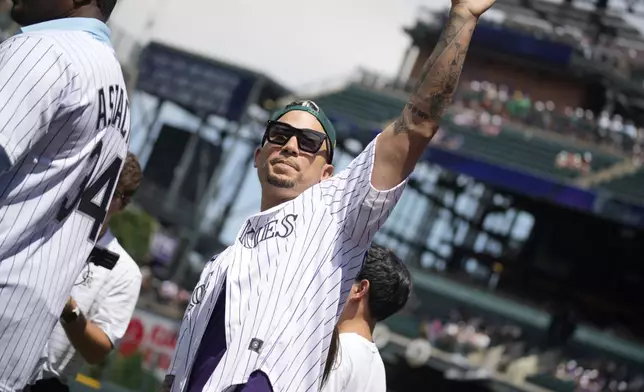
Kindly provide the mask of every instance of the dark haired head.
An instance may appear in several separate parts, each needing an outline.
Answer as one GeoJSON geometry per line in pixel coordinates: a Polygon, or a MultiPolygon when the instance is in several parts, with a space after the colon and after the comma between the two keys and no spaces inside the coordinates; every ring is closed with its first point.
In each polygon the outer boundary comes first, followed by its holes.
{"type": "Polygon", "coordinates": [[[126,159],[118,179],[114,195],[122,198],[124,208],[131,200],[131,199],[137,191],[142,181],[142,170],[139,162],[136,156],[132,153],[128,151],[126,159]]]}
{"type": "Polygon", "coordinates": [[[263,211],[297,197],[311,187],[329,178],[334,173],[332,164],[335,133],[332,124],[317,104],[311,101],[295,101],[273,114],[268,122],[263,136],[261,145],[256,149],[254,163],[262,189],[262,196],[261,207],[263,211]]]}
{"type": "Polygon", "coordinates": [[[409,272],[405,265],[396,255],[393,251],[384,247],[373,244],[367,252],[362,269],[356,278],[356,283],[365,280],[369,281],[368,304],[369,311],[373,322],[383,321],[403,308],[409,299],[411,292],[411,277],[409,272]]]}
{"type": "MultiPolygon", "coordinates": [[[[365,256],[363,266],[355,281],[354,288],[349,296],[349,301],[360,301],[366,298],[369,315],[357,316],[365,318],[372,328],[376,322],[384,320],[402,309],[406,304],[411,294],[412,283],[410,273],[404,264],[395,254],[392,250],[378,245],[372,244],[365,256]],[[366,297],[362,288],[357,289],[363,293],[357,294],[352,298],[356,285],[368,287],[366,297]],[[368,281],[368,286],[363,284],[368,281]]],[[[325,386],[337,358],[340,344],[338,327],[335,326],[333,332],[322,378],[321,386],[325,386]]],[[[342,318],[346,313],[355,312],[356,307],[347,302],[342,318]]],[[[346,316],[351,318],[356,316],[346,316]]]]}
{"type": "Polygon", "coordinates": [[[117,0],[21,0],[12,2],[11,15],[12,19],[23,27],[43,22],[64,18],[77,17],[92,18],[96,18],[106,22],[116,6],[117,0]]]}
{"type": "Polygon", "coordinates": [[[285,114],[293,110],[301,110],[311,113],[320,123],[324,131],[327,135],[330,143],[329,147],[330,155],[329,163],[332,163],[333,153],[336,147],[337,137],[337,133],[333,124],[318,104],[311,100],[296,100],[288,104],[282,109],[273,113],[270,120],[277,121],[285,114]]]}

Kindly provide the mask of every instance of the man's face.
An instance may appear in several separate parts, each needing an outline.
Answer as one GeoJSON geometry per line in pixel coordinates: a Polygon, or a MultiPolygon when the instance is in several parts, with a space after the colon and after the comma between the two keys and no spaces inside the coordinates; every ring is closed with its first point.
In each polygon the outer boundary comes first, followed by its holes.
{"type": "Polygon", "coordinates": [[[11,16],[13,20],[21,26],[25,26],[63,17],[74,8],[73,0],[12,0],[13,5],[11,11],[11,16]]]}
{"type": "MultiPolygon", "coordinates": [[[[255,165],[263,191],[271,193],[273,197],[284,200],[293,199],[313,185],[333,175],[333,166],[327,163],[328,153],[328,143],[323,143],[318,153],[310,153],[300,150],[296,137],[291,137],[283,146],[267,141],[264,146],[257,149],[255,155],[255,165]]],[[[294,110],[287,113],[278,120],[295,128],[312,130],[324,135],[324,131],[318,120],[312,115],[306,112],[294,110]]]]}

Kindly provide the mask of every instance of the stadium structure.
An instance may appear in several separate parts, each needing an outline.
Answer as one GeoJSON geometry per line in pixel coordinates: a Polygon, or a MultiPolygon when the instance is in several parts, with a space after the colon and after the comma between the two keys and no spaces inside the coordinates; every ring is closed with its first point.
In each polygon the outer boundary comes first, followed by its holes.
{"type": "MultiPolygon", "coordinates": [[[[433,143],[412,178],[400,204],[375,240],[392,248],[414,269],[415,297],[406,311],[379,326],[377,339],[387,363],[390,391],[416,390],[418,384],[439,385],[450,390],[554,390],[579,384],[579,379],[566,383],[547,371],[575,361],[572,372],[595,370],[616,382],[626,382],[644,370],[644,347],[634,342],[642,339],[641,288],[644,284],[644,268],[639,261],[644,250],[644,170],[641,165],[643,112],[644,38],[616,13],[603,8],[583,9],[569,2],[557,4],[534,0],[500,0],[492,13],[479,23],[463,74],[456,100],[433,143]],[[495,347],[484,350],[461,336],[464,328],[495,347]],[[443,323],[443,335],[455,334],[435,340],[429,331],[436,322],[443,323]],[[612,366],[627,370],[625,374],[606,371],[612,366]]],[[[137,90],[159,98],[159,107],[171,101],[210,124],[209,115],[227,119],[217,133],[247,146],[249,160],[261,132],[262,121],[280,96],[295,96],[264,75],[154,43],[142,52],[137,90]],[[212,75],[207,84],[197,75],[212,75]]],[[[220,240],[221,226],[228,220],[235,198],[229,200],[210,229],[198,228],[206,205],[216,193],[221,162],[227,162],[222,141],[200,144],[198,136],[165,125],[149,141],[152,150],[139,202],[182,237],[182,247],[174,257],[180,278],[188,269],[184,258],[194,250],[205,258],[224,245],[220,240]],[[181,142],[171,134],[183,134],[181,142]]],[[[446,13],[421,13],[415,25],[405,28],[412,42],[396,78],[388,79],[364,70],[341,88],[313,97],[331,117],[339,133],[340,159],[349,159],[400,113],[414,80],[438,38],[446,13]]],[[[229,185],[239,191],[241,180],[229,185]]]]}
{"type": "MultiPolygon", "coordinates": [[[[644,282],[644,269],[640,262],[644,241],[644,171],[641,158],[644,85],[642,81],[644,40],[639,32],[603,2],[594,6],[526,0],[501,0],[477,28],[462,76],[458,96],[424,162],[419,165],[404,198],[376,240],[395,249],[415,272],[418,301],[408,312],[386,323],[383,340],[392,342],[383,351],[392,354],[387,380],[392,391],[407,391],[440,379],[446,389],[527,389],[533,387],[559,390],[561,378],[537,371],[574,358],[609,379],[627,383],[644,369],[644,347],[634,342],[641,341],[644,328],[639,293],[644,282]],[[433,320],[455,319],[454,323],[484,323],[489,331],[491,325],[516,325],[522,331],[523,357],[499,372],[497,366],[515,338],[508,338],[504,354],[487,351],[484,358],[472,359],[479,351],[471,347],[446,350],[478,362],[478,367],[437,350],[429,350],[423,345],[433,320]],[[607,371],[608,363],[621,363],[623,374],[607,371]],[[525,381],[522,388],[508,379],[525,381]],[[538,365],[525,365],[531,357],[538,365]],[[426,359],[430,367],[418,367],[426,359]]],[[[412,41],[398,76],[392,81],[365,72],[359,80],[338,91],[316,98],[333,117],[348,139],[359,139],[363,145],[399,113],[406,101],[406,96],[436,42],[447,15],[441,12],[425,15],[406,30],[412,41]]]]}
{"type": "MultiPolygon", "coordinates": [[[[405,311],[380,325],[374,337],[386,361],[389,391],[420,390],[419,385],[447,390],[562,391],[603,383],[601,390],[642,390],[644,383],[644,314],[642,310],[644,235],[644,37],[605,1],[556,3],[539,0],[499,0],[493,10],[478,24],[455,102],[413,176],[401,202],[375,240],[394,249],[413,271],[415,294],[405,311]]],[[[195,282],[187,259],[193,254],[205,259],[225,245],[221,239],[222,227],[229,218],[244,178],[232,176],[223,185],[220,179],[228,166],[248,165],[268,114],[278,99],[295,95],[266,75],[155,42],[142,49],[136,68],[124,63],[133,93],[155,99],[155,104],[139,116],[137,131],[144,134],[145,180],[135,202],[159,220],[167,236],[179,244],[166,258],[169,275],[195,282]],[[161,120],[160,112],[169,104],[194,117],[194,129],[161,120]],[[213,198],[222,201],[215,221],[205,226],[202,221],[213,198]],[[232,145],[246,146],[247,156],[238,154],[232,145]],[[223,188],[229,188],[229,197],[221,199],[223,188]]],[[[348,160],[399,114],[423,64],[431,52],[446,19],[446,13],[421,11],[415,24],[404,29],[412,41],[397,76],[389,79],[363,70],[341,88],[312,97],[326,110],[339,131],[339,159],[348,160]]],[[[626,2],[626,11],[638,12],[638,4],[626,2]]]]}

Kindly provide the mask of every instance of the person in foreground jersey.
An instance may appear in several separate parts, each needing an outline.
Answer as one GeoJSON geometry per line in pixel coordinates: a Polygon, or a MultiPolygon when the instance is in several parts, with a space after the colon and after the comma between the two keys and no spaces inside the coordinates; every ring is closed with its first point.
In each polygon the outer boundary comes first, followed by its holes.
{"type": "Polygon", "coordinates": [[[110,31],[105,22],[115,6],[115,0],[13,0],[11,15],[22,28],[13,36],[0,44],[0,348],[0,391],[14,391],[24,387],[57,321],[74,284],[98,237],[126,154],[130,127],[129,105],[121,68],[110,42],[110,31]]]}
{"type": "Polygon", "coordinates": [[[332,332],[375,233],[384,223],[402,193],[404,183],[435,133],[456,89],[466,52],[479,16],[492,5],[494,0],[453,0],[451,14],[441,38],[421,73],[408,103],[398,118],[380,134],[340,173],[333,175],[332,159],[336,136],[332,125],[321,109],[311,101],[296,102],[273,114],[267,126],[262,144],[256,151],[255,161],[261,186],[261,211],[246,220],[232,245],[207,263],[184,316],[171,366],[163,387],[172,391],[310,391],[318,389],[331,339],[332,332]]]}
{"type": "Polygon", "coordinates": [[[41,357],[32,379],[36,381],[24,392],[60,392],[69,391],[68,382],[74,379],[83,363],[96,364],[106,359],[107,355],[116,347],[124,336],[138,300],[142,277],[137,264],[124,249],[108,228],[111,217],[124,210],[139,187],[142,175],[137,158],[129,152],[119,177],[114,195],[94,250],[91,254],[85,267],[77,278],[67,303],[41,357]]]}
{"type": "Polygon", "coordinates": [[[354,281],[342,314],[334,332],[322,379],[322,392],[387,392],[385,368],[372,336],[376,322],[381,322],[402,309],[407,302],[411,293],[411,279],[409,271],[399,258],[390,250],[377,245],[372,245],[365,258],[363,268],[354,281]]]}

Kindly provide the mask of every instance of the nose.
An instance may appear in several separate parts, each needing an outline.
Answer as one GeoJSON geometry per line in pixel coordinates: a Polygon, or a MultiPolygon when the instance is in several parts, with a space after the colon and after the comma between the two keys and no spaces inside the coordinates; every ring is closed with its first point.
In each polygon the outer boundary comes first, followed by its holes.
{"type": "Polygon", "coordinates": [[[284,146],[282,146],[282,150],[294,155],[298,155],[299,153],[299,148],[296,136],[292,136],[284,146]]]}

